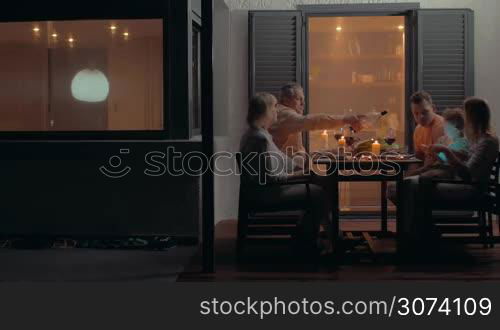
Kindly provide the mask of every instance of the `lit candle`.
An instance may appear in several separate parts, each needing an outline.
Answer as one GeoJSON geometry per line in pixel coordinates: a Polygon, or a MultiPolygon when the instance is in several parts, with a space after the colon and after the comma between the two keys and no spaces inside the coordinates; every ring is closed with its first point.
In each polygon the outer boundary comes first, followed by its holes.
{"type": "Polygon", "coordinates": [[[324,149],[327,150],[329,149],[329,135],[327,130],[324,130],[322,134],[321,134],[324,144],[324,149]]]}
{"type": "Polygon", "coordinates": [[[372,154],[373,154],[377,156],[379,156],[381,152],[381,144],[377,141],[375,141],[372,145],[372,154]]]}
{"type": "Polygon", "coordinates": [[[338,140],[338,145],[339,149],[344,149],[346,145],[346,141],[344,136],[343,135],[339,141],[338,140]]]}

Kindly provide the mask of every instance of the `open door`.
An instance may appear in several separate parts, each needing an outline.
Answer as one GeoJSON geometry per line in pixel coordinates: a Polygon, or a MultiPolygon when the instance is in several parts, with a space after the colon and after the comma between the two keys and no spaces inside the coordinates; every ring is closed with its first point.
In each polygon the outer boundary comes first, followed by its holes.
{"type": "MultiPolygon", "coordinates": [[[[364,114],[374,111],[387,111],[388,115],[384,117],[375,128],[353,134],[348,126],[334,130],[309,132],[309,146],[311,151],[331,150],[336,148],[335,136],[351,136],[363,140],[374,138],[381,142],[390,135],[401,149],[407,144],[408,131],[406,124],[408,117],[406,106],[407,98],[406,69],[408,65],[406,15],[395,15],[351,16],[339,14],[339,16],[310,16],[307,20],[307,52],[309,113],[315,114],[324,113],[335,115],[364,114]]],[[[380,183],[342,183],[340,187],[340,208],[344,211],[373,212],[378,211],[380,203],[380,183]]]]}

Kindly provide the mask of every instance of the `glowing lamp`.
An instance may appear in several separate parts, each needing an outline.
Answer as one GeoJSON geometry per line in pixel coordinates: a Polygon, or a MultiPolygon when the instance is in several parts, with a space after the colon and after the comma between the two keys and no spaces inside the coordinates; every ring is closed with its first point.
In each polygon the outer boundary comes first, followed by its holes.
{"type": "Polygon", "coordinates": [[[78,72],[73,79],[71,83],[71,89],[72,95],[75,99],[83,102],[96,103],[105,101],[109,94],[109,82],[104,73],[96,69],[85,69],[78,72]]]}

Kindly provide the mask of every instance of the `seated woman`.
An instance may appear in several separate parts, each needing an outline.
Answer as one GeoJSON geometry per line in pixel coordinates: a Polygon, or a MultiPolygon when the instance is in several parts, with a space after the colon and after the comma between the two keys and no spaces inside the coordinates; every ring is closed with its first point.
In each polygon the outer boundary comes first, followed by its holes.
{"type": "MultiPolygon", "coordinates": [[[[438,157],[441,153],[443,155],[456,174],[457,179],[464,180],[463,184],[438,183],[433,191],[433,195],[428,198],[437,205],[465,205],[478,200],[486,190],[490,176],[491,169],[498,155],[499,149],[499,140],[490,129],[491,111],[486,101],[478,98],[471,98],[464,101],[465,117],[465,134],[470,144],[468,160],[464,160],[448,146],[438,144],[429,146],[429,151],[438,157]]],[[[403,187],[404,200],[403,207],[404,216],[401,229],[410,243],[422,242],[429,238],[430,230],[430,225],[425,217],[425,208],[419,195],[422,193],[419,184],[420,180],[418,176],[414,176],[405,179],[403,187]]]]}
{"type": "MultiPolygon", "coordinates": [[[[321,181],[323,177],[313,175],[306,175],[297,171],[301,169],[293,160],[280,151],[273,141],[268,129],[276,120],[277,99],[272,95],[267,93],[259,93],[251,99],[248,112],[247,120],[249,128],[242,138],[240,148],[242,158],[241,171],[241,181],[246,201],[262,209],[285,210],[301,207],[311,210],[312,216],[308,223],[302,224],[307,242],[313,243],[310,246],[314,251],[317,247],[320,224],[324,225],[329,235],[329,210],[325,191],[319,186],[315,184],[309,185],[309,193],[305,184],[280,185],[275,183],[282,183],[291,182],[295,179],[310,179],[312,183],[321,181]]],[[[331,252],[331,240],[327,240],[324,253],[331,252]]]]}

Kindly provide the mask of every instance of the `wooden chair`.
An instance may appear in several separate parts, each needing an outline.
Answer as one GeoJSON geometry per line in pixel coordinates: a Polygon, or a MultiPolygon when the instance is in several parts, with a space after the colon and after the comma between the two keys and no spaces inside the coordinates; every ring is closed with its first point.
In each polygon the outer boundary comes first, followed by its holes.
{"type": "Polygon", "coordinates": [[[477,200],[471,201],[466,205],[462,204],[448,205],[433,205],[431,200],[427,199],[433,194],[431,190],[437,183],[458,184],[470,184],[463,181],[457,180],[442,180],[438,179],[428,180],[421,180],[421,184],[424,186],[423,190],[425,198],[427,198],[426,206],[428,204],[427,216],[431,217],[434,228],[442,237],[448,237],[470,241],[470,234],[477,234],[480,242],[486,247],[493,247],[495,241],[493,229],[493,215],[496,215],[500,225],[500,205],[499,201],[500,191],[499,179],[500,163],[500,153],[491,170],[488,189],[483,196],[478,196],[477,200]],[[459,211],[459,216],[451,216],[448,211],[459,211]],[[447,216],[437,216],[440,211],[445,211],[447,216]],[[467,211],[471,212],[469,216],[463,216],[463,211],[467,211]],[[461,237],[460,234],[467,234],[469,237],[461,237]]]}
{"type": "MultiPolygon", "coordinates": [[[[242,257],[249,241],[261,241],[264,239],[270,239],[277,240],[290,239],[296,235],[298,231],[298,224],[302,223],[306,217],[310,216],[310,211],[302,205],[291,206],[286,208],[266,208],[251,202],[251,198],[247,194],[243,185],[240,185],[237,236],[237,258],[242,257]]],[[[288,185],[305,184],[307,191],[307,199],[310,199],[310,180],[306,179],[299,179],[284,183],[266,184],[270,187],[272,185],[288,185]]],[[[238,167],[241,174],[241,155],[238,154],[236,158],[238,167]]],[[[312,204],[306,201],[306,205],[312,204]]]]}
{"type": "Polygon", "coordinates": [[[493,216],[496,215],[496,217],[498,228],[498,232],[500,232],[500,183],[499,179],[500,175],[500,153],[495,163],[490,176],[490,182],[488,188],[488,197],[490,201],[491,208],[487,212],[487,217],[486,221],[489,226],[489,235],[491,239],[490,247],[494,247],[495,239],[493,228],[493,216]]]}

